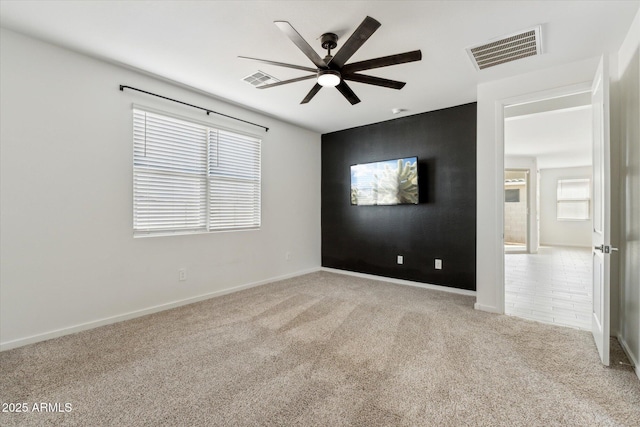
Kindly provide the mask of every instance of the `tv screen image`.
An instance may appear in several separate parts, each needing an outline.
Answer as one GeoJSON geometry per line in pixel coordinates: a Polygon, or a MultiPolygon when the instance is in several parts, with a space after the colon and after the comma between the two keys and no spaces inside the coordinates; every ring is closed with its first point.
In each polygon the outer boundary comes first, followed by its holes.
{"type": "Polygon", "coordinates": [[[418,204],[419,200],[418,181],[418,160],[416,156],[363,164],[352,165],[350,170],[351,178],[351,205],[385,205],[418,204]]]}

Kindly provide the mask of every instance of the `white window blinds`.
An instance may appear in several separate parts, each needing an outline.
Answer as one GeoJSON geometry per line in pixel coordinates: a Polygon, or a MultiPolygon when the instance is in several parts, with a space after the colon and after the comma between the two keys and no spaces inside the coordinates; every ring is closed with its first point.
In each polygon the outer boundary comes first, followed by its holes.
{"type": "Polygon", "coordinates": [[[133,109],[134,146],[133,188],[134,196],[134,236],[144,235],[260,228],[260,176],[261,140],[253,137],[213,128],[141,110],[133,109]]]}
{"type": "Polygon", "coordinates": [[[580,178],[578,179],[560,179],[557,183],[557,220],[588,220],[590,217],[590,179],[586,178],[580,178]]]}

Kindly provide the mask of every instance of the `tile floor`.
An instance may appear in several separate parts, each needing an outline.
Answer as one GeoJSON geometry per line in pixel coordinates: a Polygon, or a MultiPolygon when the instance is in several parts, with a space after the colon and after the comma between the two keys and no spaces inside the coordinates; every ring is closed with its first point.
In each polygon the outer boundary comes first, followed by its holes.
{"type": "Polygon", "coordinates": [[[592,278],[592,254],[590,248],[554,247],[540,247],[538,254],[505,253],[505,313],[528,319],[586,330],[591,330],[592,278]]]}

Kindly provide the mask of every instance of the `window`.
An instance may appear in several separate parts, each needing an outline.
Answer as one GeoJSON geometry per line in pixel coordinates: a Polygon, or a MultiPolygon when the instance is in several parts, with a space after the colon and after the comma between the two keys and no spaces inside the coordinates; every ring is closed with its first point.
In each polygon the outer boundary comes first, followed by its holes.
{"type": "Polygon", "coordinates": [[[587,178],[582,178],[578,179],[564,179],[558,180],[557,187],[557,220],[586,220],[590,219],[590,180],[587,178]]]}
{"type": "Polygon", "coordinates": [[[508,203],[519,203],[520,201],[520,189],[505,189],[505,202],[508,203]]]}
{"type": "Polygon", "coordinates": [[[180,233],[191,233],[227,230],[255,229],[260,227],[261,183],[261,139],[157,114],[134,108],[133,115],[134,152],[133,173],[133,223],[135,236],[180,233]]]}

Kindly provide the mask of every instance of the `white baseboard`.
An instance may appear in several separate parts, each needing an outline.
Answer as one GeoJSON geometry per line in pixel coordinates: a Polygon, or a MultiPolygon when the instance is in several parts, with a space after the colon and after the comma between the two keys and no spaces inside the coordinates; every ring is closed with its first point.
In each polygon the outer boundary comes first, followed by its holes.
{"type": "Polygon", "coordinates": [[[461,289],[431,284],[387,277],[344,270],[322,267],[321,270],[324,271],[340,274],[381,281],[397,284],[416,287],[465,295],[470,296],[476,296],[476,292],[468,290],[461,289]]]}
{"type": "Polygon", "coordinates": [[[618,333],[617,338],[623,350],[627,356],[627,357],[634,366],[634,369],[637,376],[640,381],[640,366],[637,359],[629,347],[622,335],[618,333]]]}
{"type": "Polygon", "coordinates": [[[589,249],[592,247],[589,245],[574,244],[560,243],[551,243],[545,242],[539,244],[539,247],[547,246],[552,247],[565,247],[580,248],[584,248],[589,249]]]}
{"type": "Polygon", "coordinates": [[[4,351],[47,340],[119,322],[166,310],[224,295],[282,280],[307,274],[319,271],[322,267],[314,267],[314,268],[241,285],[188,298],[146,308],[110,317],[100,319],[27,337],[0,343],[0,351],[4,351]]]}
{"type": "Polygon", "coordinates": [[[504,314],[503,311],[499,310],[497,307],[485,305],[477,303],[474,304],[474,309],[476,310],[488,312],[498,314],[504,314]]]}

